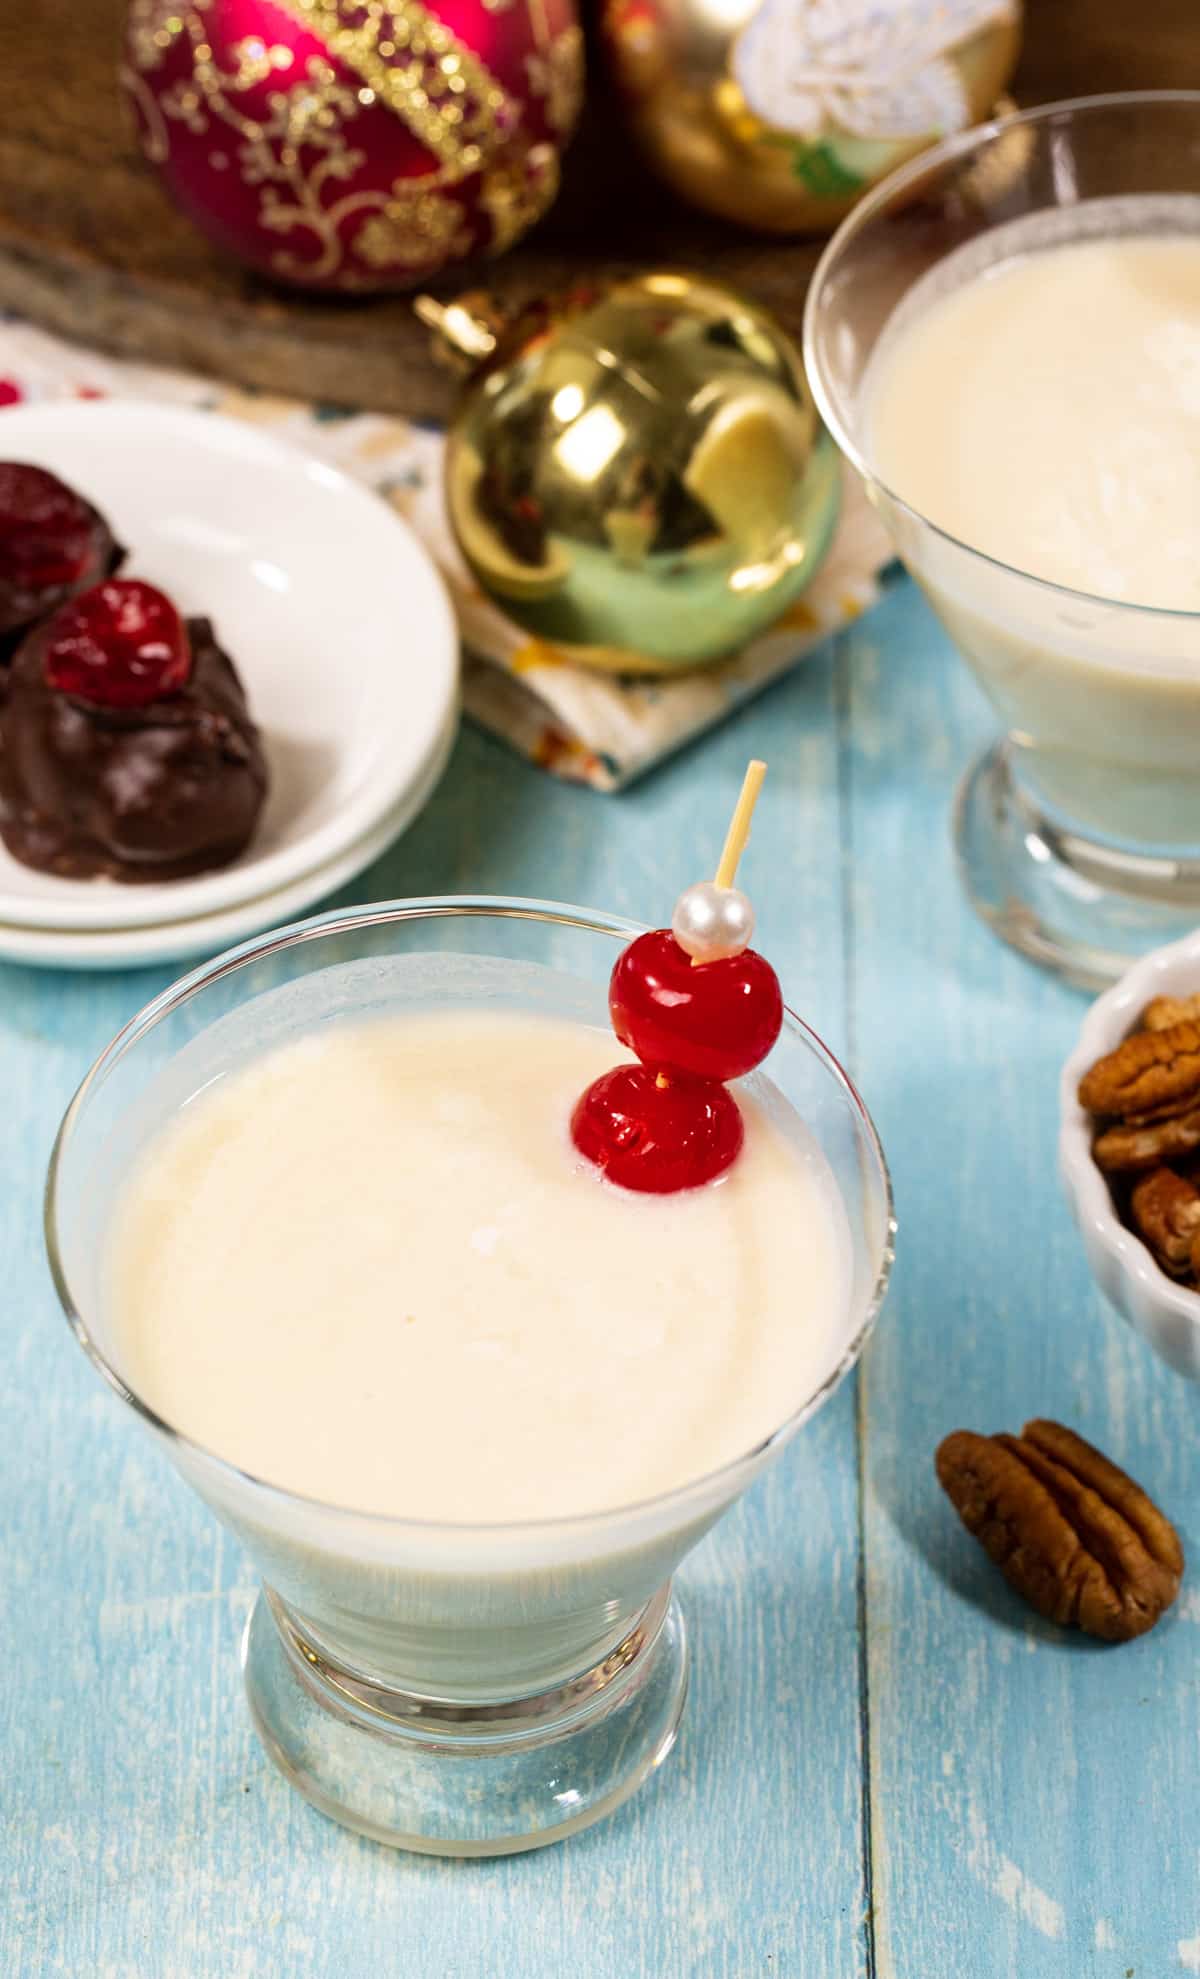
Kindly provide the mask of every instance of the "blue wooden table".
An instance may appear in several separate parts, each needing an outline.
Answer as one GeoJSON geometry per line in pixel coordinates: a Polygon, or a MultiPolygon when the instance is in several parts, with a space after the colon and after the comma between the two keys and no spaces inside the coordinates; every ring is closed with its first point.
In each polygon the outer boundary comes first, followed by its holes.
{"type": "Polygon", "coordinates": [[[289,1791],[255,1743],[241,1697],[236,1647],[252,1589],[247,1564],[96,1381],[57,1315],[38,1229],[42,1173],[61,1109],[95,1052],[167,973],[88,978],[0,968],[0,1249],[5,1285],[0,1427],[0,1976],[80,1979],[666,1979],[860,1979],[1157,1979],[1200,1970],[1200,1583],[1151,1637],[1113,1651],[1061,1633],[1027,1614],[957,1525],[932,1476],[934,1445],[949,1428],[1014,1429],[1035,1412],[1072,1422],[1148,1484],[1195,1546],[1200,1530],[1194,1394],[1109,1314],[1091,1287],[1055,1181],[1056,1078],[1084,1005],[995,942],[959,898],[946,827],[953,782],[989,717],[913,589],[898,583],[869,619],[728,726],[621,799],[559,786],[467,731],[436,799],[406,838],[342,899],[484,889],[560,896],[660,922],[679,888],[708,866],[749,753],[772,764],[746,877],[790,999],[849,1060],[875,1114],[894,1169],[901,1228],[896,1282],[865,1367],[686,1564],[681,1579],[695,1639],[694,1683],[680,1746],[660,1775],[611,1821],[544,1853],[480,1864],[394,1855],[333,1828],[289,1791]]]}

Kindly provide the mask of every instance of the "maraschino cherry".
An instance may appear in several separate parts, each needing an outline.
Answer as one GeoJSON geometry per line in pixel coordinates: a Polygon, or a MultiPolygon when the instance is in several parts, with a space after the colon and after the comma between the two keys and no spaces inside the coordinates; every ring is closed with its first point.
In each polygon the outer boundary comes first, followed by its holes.
{"type": "Polygon", "coordinates": [[[83,577],[94,551],[95,515],[86,502],[52,473],[27,463],[0,461],[0,572],[8,581],[30,591],[75,584],[83,577]]]}
{"type": "Polygon", "coordinates": [[[642,934],[618,959],[610,985],[610,1010],[615,1034],[647,1065],[725,1082],[745,1075],[766,1057],[778,1037],[782,1021],[782,998],[777,975],[763,957],[750,949],[708,960],[685,951],[673,930],[661,929],[642,934]]]}
{"type": "Polygon", "coordinates": [[[744,1132],[740,1113],[724,1082],[744,1075],[765,1058],[779,1036],[784,1008],[775,970],[748,946],[755,923],[749,901],[732,886],[766,768],[755,761],[748,770],[714,882],[689,888],[677,901],[671,928],[654,930],[637,938],[618,958],[610,982],[609,1007],[616,1036],[642,1060],[640,1066],[623,1066],[595,1081],[578,1103],[571,1120],[576,1147],[619,1185],[646,1192],[670,1193],[715,1179],[739,1154],[744,1132]]]}
{"type": "Polygon", "coordinates": [[[720,1082],[661,1076],[645,1066],[625,1064],[601,1076],[585,1091],[572,1116],[572,1136],[576,1147],[616,1184],[642,1192],[669,1193],[700,1186],[727,1168],[740,1152],[744,1136],[743,1120],[734,1099],[720,1082]]]}
{"type": "Polygon", "coordinates": [[[174,604],[156,587],[137,579],[111,579],[72,599],[55,613],[44,628],[44,676],[49,687],[99,708],[118,710],[140,709],[186,686],[191,670],[191,654],[186,627],[174,604]]]}

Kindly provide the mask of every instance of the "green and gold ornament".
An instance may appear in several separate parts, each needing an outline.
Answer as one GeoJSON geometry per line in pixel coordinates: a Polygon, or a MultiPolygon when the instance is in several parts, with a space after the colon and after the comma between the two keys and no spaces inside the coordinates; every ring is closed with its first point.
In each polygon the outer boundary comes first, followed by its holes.
{"type": "Polygon", "coordinates": [[[830,231],[864,190],[921,149],[988,116],[1011,76],[1020,42],[1020,0],[603,0],[603,31],[608,57],[641,146],[657,171],[677,192],[697,206],[751,228],[780,234],[830,231]]]}

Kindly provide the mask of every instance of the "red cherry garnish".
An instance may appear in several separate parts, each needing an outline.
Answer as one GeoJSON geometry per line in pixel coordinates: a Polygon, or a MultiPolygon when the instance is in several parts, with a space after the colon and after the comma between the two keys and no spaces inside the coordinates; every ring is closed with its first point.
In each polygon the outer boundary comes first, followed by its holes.
{"type": "Polygon", "coordinates": [[[621,1065],[597,1079],[583,1094],[572,1115],[571,1132],[575,1147],[613,1182],[630,1190],[663,1194],[698,1187],[714,1179],[734,1161],[743,1144],[744,1125],[736,1102],[721,1084],[713,1081],[670,1077],[660,1084],[656,1074],[643,1065],[621,1065]]]}
{"type": "Polygon", "coordinates": [[[695,966],[668,928],[639,936],[618,958],[610,982],[609,1007],[616,1036],[648,1066],[666,1068],[705,1079],[730,1080],[744,1075],[768,1055],[782,1028],[783,1002],[778,978],[768,962],[752,950],[695,966]]]}
{"type": "Polygon", "coordinates": [[[112,579],[85,592],[61,607],[45,626],[44,673],[47,686],[100,707],[116,709],[141,708],[184,687],[191,672],[191,655],[186,628],[175,606],[160,590],[140,580],[112,579]]]}
{"type": "Polygon", "coordinates": [[[15,462],[0,462],[0,577],[28,591],[75,583],[83,576],[93,551],[96,517],[87,504],[57,477],[42,468],[15,462]]]}

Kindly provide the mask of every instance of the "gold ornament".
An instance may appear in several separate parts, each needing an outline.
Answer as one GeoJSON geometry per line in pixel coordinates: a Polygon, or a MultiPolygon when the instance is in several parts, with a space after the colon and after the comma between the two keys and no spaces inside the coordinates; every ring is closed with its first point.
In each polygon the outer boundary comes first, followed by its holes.
{"type": "Polygon", "coordinates": [[[836,519],[840,475],[835,450],[816,417],[796,348],[766,313],[722,284],[682,274],[654,273],[600,287],[589,285],[536,305],[508,326],[496,327],[464,300],[447,308],[421,297],[417,312],[474,366],[450,431],[446,463],[448,512],[459,545],[479,585],[532,635],[567,650],[572,658],[612,671],[666,674],[735,652],[782,613],[807,583],[828,545],[836,519]]]}
{"type": "Polygon", "coordinates": [[[864,190],[921,149],[989,114],[1012,74],[1020,44],[1021,0],[602,0],[605,46],[639,141],[660,175],[691,203],[726,218],[763,231],[794,233],[830,231],[864,190]]]}

